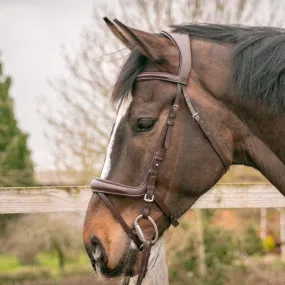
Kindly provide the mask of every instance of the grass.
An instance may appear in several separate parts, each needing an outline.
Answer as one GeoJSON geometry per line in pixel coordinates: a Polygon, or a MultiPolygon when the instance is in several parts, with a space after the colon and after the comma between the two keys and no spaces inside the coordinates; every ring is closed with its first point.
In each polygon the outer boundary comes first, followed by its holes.
{"type": "Polygon", "coordinates": [[[90,263],[86,254],[83,252],[79,255],[77,259],[69,260],[66,261],[64,272],[59,269],[58,260],[56,255],[52,253],[48,253],[42,252],[37,257],[38,264],[32,265],[25,265],[21,264],[17,257],[9,255],[0,255],[0,279],[5,277],[6,278],[17,279],[17,276],[21,276],[21,280],[23,275],[28,277],[34,275],[37,271],[37,277],[41,277],[40,272],[48,276],[55,278],[59,278],[63,276],[70,275],[77,273],[87,273],[90,267],[90,263]]]}
{"type": "Polygon", "coordinates": [[[8,255],[0,255],[0,273],[14,272],[18,270],[21,266],[18,259],[16,257],[8,255]]]}

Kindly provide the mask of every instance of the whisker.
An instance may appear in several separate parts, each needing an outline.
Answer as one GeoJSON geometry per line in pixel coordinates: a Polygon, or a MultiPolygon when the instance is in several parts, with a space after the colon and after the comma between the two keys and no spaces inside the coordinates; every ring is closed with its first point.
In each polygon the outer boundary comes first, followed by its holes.
{"type": "Polygon", "coordinates": [[[128,55],[125,55],[125,56],[115,59],[109,61],[107,62],[112,62],[126,58],[128,55]]]}
{"type": "Polygon", "coordinates": [[[122,49],[112,52],[108,54],[104,54],[97,57],[96,58],[96,59],[100,59],[101,58],[110,56],[123,51],[127,49],[128,48],[122,48],[122,49]]]}

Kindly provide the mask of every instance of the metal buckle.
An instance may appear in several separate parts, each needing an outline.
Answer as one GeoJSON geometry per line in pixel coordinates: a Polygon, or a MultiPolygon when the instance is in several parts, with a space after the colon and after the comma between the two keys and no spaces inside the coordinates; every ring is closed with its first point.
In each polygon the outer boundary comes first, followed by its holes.
{"type": "MultiPolygon", "coordinates": [[[[145,238],[142,230],[138,222],[139,222],[140,219],[142,219],[142,215],[139,215],[136,219],[134,223],[134,227],[136,231],[136,233],[140,241],[144,243],[145,242],[145,238]]],[[[155,231],[155,235],[154,238],[151,243],[152,245],[157,242],[159,235],[157,226],[154,220],[149,216],[147,218],[153,226],[155,231]]]]}
{"type": "Polygon", "coordinates": [[[149,202],[153,202],[154,200],[154,195],[152,195],[151,199],[149,199],[147,198],[147,194],[145,194],[144,197],[144,201],[149,202]]]}
{"type": "Polygon", "coordinates": [[[172,112],[174,116],[176,116],[179,108],[179,105],[175,104],[171,107],[171,114],[172,112]]]}
{"type": "Polygon", "coordinates": [[[193,119],[196,119],[197,115],[198,117],[199,115],[196,111],[192,116],[193,119]]]}

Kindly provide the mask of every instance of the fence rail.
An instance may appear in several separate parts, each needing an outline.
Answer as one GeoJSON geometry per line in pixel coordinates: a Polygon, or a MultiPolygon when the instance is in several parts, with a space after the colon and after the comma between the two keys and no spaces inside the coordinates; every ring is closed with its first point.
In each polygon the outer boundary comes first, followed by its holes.
{"type": "MultiPolygon", "coordinates": [[[[92,194],[89,187],[85,186],[71,187],[50,187],[6,188],[0,188],[0,214],[13,213],[36,213],[59,212],[77,212],[86,211],[88,203],[92,194]]],[[[218,184],[205,194],[194,204],[193,208],[280,208],[285,208],[285,197],[273,186],[269,184],[218,184]]]]}

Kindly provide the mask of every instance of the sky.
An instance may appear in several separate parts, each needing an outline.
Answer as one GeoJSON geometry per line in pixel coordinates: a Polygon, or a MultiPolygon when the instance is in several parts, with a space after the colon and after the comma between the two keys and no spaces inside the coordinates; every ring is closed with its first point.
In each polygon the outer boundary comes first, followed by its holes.
{"type": "Polygon", "coordinates": [[[75,46],[79,44],[79,36],[84,26],[88,26],[91,20],[93,6],[99,1],[92,0],[0,0],[0,50],[1,54],[0,58],[4,65],[4,73],[13,77],[13,84],[11,88],[11,94],[14,100],[15,106],[15,114],[21,129],[29,134],[29,146],[32,151],[32,155],[37,170],[43,170],[52,168],[52,163],[48,145],[44,136],[44,123],[41,119],[38,110],[41,103],[39,99],[41,95],[55,96],[51,88],[48,83],[48,78],[53,78],[61,74],[64,70],[64,63],[61,57],[62,46],[75,46]]]}

